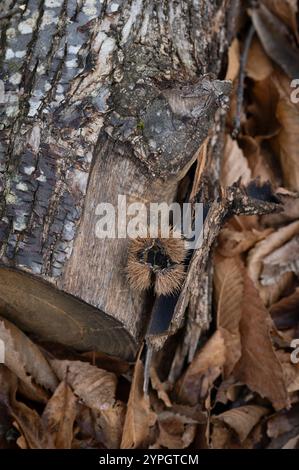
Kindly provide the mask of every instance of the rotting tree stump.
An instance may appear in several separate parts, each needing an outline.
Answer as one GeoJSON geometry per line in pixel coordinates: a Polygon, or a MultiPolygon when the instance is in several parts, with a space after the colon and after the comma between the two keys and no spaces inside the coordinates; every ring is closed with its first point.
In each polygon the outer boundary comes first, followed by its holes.
{"type": "MultiPolygon", "coordinates": [[[[223,97],[229,90],[227,84],[204,75],[212,73],[219,78],[225,67],[227,48],[234,34],[239,2],[234,0],[113,0],[109,1],[85,0],[28,0],[24,10],[0,21],[1,33],[1,64],[0,87],[1,121],[0,151],[1,199],[0,239],[1,243],[0,306],[2,314],[27,331],[33,332],[50,341],[56,341],[82,350],[93,349],[132,360],[143,337],[149,315],[147,298],[129,289],[124,271],[127,254],[128,239],[98,239],[95,234],[97,203],[108,202],[117,205],[117,195],[126,195],[128,201],[169,202],[175,199],[178,184],[196,158],[197,151],[207,135],[223,97]]],[[[7,11],[12,1],[4,0],[0,6],[0,17],[7,11]]],[[[14,7],[25,2],[16,0],[14,7]]]]}

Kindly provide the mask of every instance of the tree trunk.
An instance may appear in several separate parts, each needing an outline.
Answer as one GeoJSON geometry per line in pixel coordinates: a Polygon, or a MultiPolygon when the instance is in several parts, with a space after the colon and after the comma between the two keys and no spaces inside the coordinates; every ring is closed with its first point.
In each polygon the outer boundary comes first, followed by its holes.
{"type": "Polygon", "coordinates": [[[2,123],[1,128],[1,207],[0,238],[1,242],[0,303],[2,314],[27,330],[32,331],[44,338],[73,346],[81,350],[92,349],[99,350],[131,360],[144,334],[150,313],[148,299],[129,288],[124,271],[126,263],[128,240],[124,238],[100,240],[96,235],[96,206],[103,201],[117,206],[118,195],[127,195],[127,202],[169,202],[175,200],[178,183],[193,162],[229,89],[227,83],[211,78],[210,72],[219,77],[225,66],[227,47],[234,33],[234,22],[239,2],[232,0],[28,0],[1,2],[0,15],[24,3],[26,8],[1,21],[1,60],[0,95],[2,123]]]}

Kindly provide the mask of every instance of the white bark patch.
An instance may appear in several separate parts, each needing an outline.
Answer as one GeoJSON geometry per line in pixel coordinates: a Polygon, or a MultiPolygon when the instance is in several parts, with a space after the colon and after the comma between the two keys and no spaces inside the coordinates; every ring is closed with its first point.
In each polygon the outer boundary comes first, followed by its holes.
{"type": "Polygon", "coordinates": [[[65,64],[67,68],[76,68],[77,66],[77,59],[71,59],[73,60],[65,61],[67,62],[65,64]]]}
{"type": "Polygon", "coordinates": [[[48,8],[57,8],[62,6],[63,2],[63,0],[45,0],[45,6],[48,8]]]}
{"type": "Polygon", "coordinates": [[[9,205],[13,205],[17,204],[17,199],[16,195],[12,193],[8,193],[5,199],[7,204],[9,205]]]}
{"type": "Polygon", "coordinates": [[[15,117],[17,115],[18,111],[18,106],[7,106],[5,109],[6,116],[9,117],[15,117]]]}
{"type": "Polygon", "coordinates": [[[0,104],[4,104],[5,102],[5,88],[3,80],[0,80],[0,104]]]}
{"type": "Polygon", "coordinates": [[[8,60],[9,60],[15,57],[15,53],[14,52],[11,48],[7,48],[6,51],[5,59],[8,60]]]}
{"type": "Polygon", "coordinates": [[[64,99],[64,95],[62,94],[56,94],[55,97],[55,103],[54,101],[55,105],[56,105],[60,104],[63,100],[64,99]]]}
{"type": "Polygon", "coordinates": [[[149,5],[145,11],[144,14],[143,22],[140,31],[140,36],[143,41],[146,37],[148,30],[149,22],[152,9],[152,5],[149,5]]]}
{"type": "Polygon", "coordinates": [[[25,174],[30,175],[35,171],[35,167],[31,166],[27,166],[29,167],[24,167],[24,170],[23,170],[25,174]]]}
{"type": "Polygon", "coordinates": [[[110,11],[113,13],[117,12],[119,8],[119,5],[116,3],[112,3],[110,6],[110,11]]]}
{"type": "Polygon", "coordinates": [[[40,129],[39,125],[34,125],[31,132],[28,142],[33,152],[36,153],[38,152],[40,145],[40,129]]]}
{"type": "Polygon", "coordinates": [[[36,179],[37,181],[42,182],[46,182],[47,180],[47,179],[43,173],[43,172],[41,172],[42,174],[37,178],[36,179]]]}
{"type": "Polygon", "coordinates": [[[50,24],[58,22],[59,18],[56,14],[55,16],[55,12],[51,10],[46,10],[44,13],[42,20],[42,22],[40,28],[42,30],[46,28],[50,24]]]}
{"type": "Polygon", "coordinates": [[[7,39],[12,39],[16,36],[16,32],[15,28],[11,28],[13,27],[9,28],[6,31],[6,35],[7,39]]]}
{"type": "Polygon", "coordinates": [[[81,47],[81,45],[76,46],[70,45],[72,46],[69,46],[68,52],[71,54],[77,54],[81,47]]]}
{"type": "Polygon", "coordinates": [[[18,28],[19,32],[22,34],[31,34],[36,24],[36,23],[39,13],[37,10],[36,12],[34,12],[30,18],[19,23],[18,28]]]}
{"type": "Polygon", "coordinates": [[[5,97],[5,102],[10,104],[14,104],[18,103],[19,99],[19,97],[17,93],[15,92],[6,92],[5,97]]]}
{"type": "Polygon", "coordinates": [[[16,189],[17,189],[24,192],[28,191],[28,187],[27,184],[21,182],[16,185],[16,189]]]}
{"type": "Polygon", "coordinates": [[[42,75],[45,73],[45,66],[42,64],[40,64],[37,68],[37,74],[42,75]]]}
{"type": "Polygon", "coordinates": [[[44,87],[44,89],[46,92],[50,90],[51,88],[52,87],[50,82],[45,82],[44,87]]]}
{"type": "Polygon", "coordinates": [[[29,117],[34,117],[37,112],[39,107],[41,103],[41,100],[31,99],[29,101],[29,106],[30,106],[28,114],[29,117]]]}
{"type": "Polygon", "coordinates": [[[9,78],[9,82],[13,84],[13,85],[17,85],[20,84],[22,76],[21,73],[16,72],[16,73],[10,76],[9,78]]]}
{"type": "Polygon", "coordinates": [[[13,221],[13,230],[17,231],[21,231],[25,230],[27,225],[26,222],[26,218],[24,217],[28,214],[23,214],[19,216],[13,221]]]}
{"type": "Polygon", "coordinates": [[[58,84],[56,90],[57,93],[59,94],[63,94],[64,90],[63,86],[60,84],[58,84]]]}
{"type": "Polygon", "coordinates": [[[83,13],[90,18],[96,16],[98,12],[97,7],[97,0],[85,0],[85,3],[83,8],[82,9],[83,13]]]}
{"type": "Polygon", "coordinates": [[[25,57],[26,53],[26,50],[22,50],[20,51],[16,51],[15,53],[15,57],[17,58],[21,58],[25,57]]]}
{"type": "Polygon", "coordinates": [[[14,58],[23,58],[26,54],[26,50],[18,51],[14,51],[10,48],[7,48],[6,51],[5,59],[8,60],[10,60],[14,58]]]}
{"type": "Polygon", "coordinates": [[[127,20],[122,31],[122,37],[121,44],[127,43],[126,42],[130,34],[132,28],[135,22],[137,17],[140,13],[142,9],[143,0],[134,0],[132,4],[128,20],[127,20]]]}

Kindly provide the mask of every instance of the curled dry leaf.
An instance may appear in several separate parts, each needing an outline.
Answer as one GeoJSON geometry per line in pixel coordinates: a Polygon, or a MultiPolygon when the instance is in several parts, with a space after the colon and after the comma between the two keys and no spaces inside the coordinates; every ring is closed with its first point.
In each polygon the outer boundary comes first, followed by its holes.
{"type": "Polygon", "coordinates": [[[265,257],[263,261],[263,268],[260,276],[261,284],[266,285],[272,284],[280,278],[284,273],[289,272],[294,272],[297,276],[299,273],[299,235],[295,236],[289,241],[279,248],[275,250],[265,257]]]}
{"type": "Polygon", "coordinates": [[[221,184],[225,187],[230,186],[241,178],[241,183],[246,184],[250,182],[251,176],[251,172],[249,168],[247,160],[245,157],[236,140],[232,140],[231,136],[227,136],[223,162],[222,161],[221,178],[221,184]]]}
{"type": "Polygon", "coordinates": [[[15,425],[21,434],[21,438],[17,441],[21,448],[38,449],[54,449],[55,446],[52,435],[45,430],[42,420],[38,413],[33,409],[21,402],[14,400],[12,404],[11,414],[15,421],[15,425]]]}
{"type": "MultiPolygon", "coordinates": [[[[268,137],[253,137],[249,135],[245,135],[239,138],[240,145],[248,162],[248,163],[253,179],[259,178],[261,182],[269,181],[275,187],[277,183],[281,179],[281,175],[273,161],[273,151],[270,147],[268,137]]],[[[275,128],[267,132],[272,136],[271,132],[275,134],[276,130],[275,128]]],[[[255,129],[257,126],[255,123],[254,125],[255,129]]]]}
{"type": "Polygon", "coordinates": [[[244,291],[244,283],[243,279],[242,266],[240,262],[237,258],[225,258],[216,263],[214,270],[214,281],[215,295],[217,303],[217,324],[223,334],[226,350],[226,354],[224,368],[224,377],[226,378],[230,375],[241,355],[241,345],[239,325],[242,314],[242,306],[244,291]]]}
{"type": "MultiPolygon", "coordinates": [[[[48,402],[41,417],[36,410],[15,399],[15,395],[17,386],[16,382],[11,382],[10,378],[17,377],[6,368],[5,380],[6,378],[6,385],[11,384],[9,398],[7,394],[6,403],[7,409],[21,435],[18,439],[18,444],[20,448],[40,449],[71,448],[73,436],[73,427],[76,414],[76,400],[70,389],[65,382],[60,384],[48,402]]],[[[3,376],[1,372],[0,377],[0,383],[2,386],[2,380],[3,376]]]]}
{"type": "Polygon", "coordinates": [[[58,383],[57,378],[54,373],[49,364],[39,349],[23,332],[10,322],[0,317],[0,339],[5,343],[5,358],[4,363],[24,384],[23,390],[27,391],[30,399],[46,402],[49,396],[47,390],[54,391],[58,383]]]}
{"type": "Polygon", "coordinates": [[[295,45],[293,38],[290,37],[289,30],[281,20],[276,16],[262,3],[260,3],[258,8],[253,8],[251,11],[251,15],[254,26],[265,50],[270,58],[281,67],[290,78],[296,78],[299,76],[298,55],[298,50],[295,45]]]}
{"type": "Polygon", "coordinates": [[[271,12],[276,16],[285,24],[286,24],[292,33],[297,36],[297,40],[299,41],[298,28],[297,18],[298,10],[298,4],[297,0],[285,0],[282,2],[277,2],[277,0],[264,0],[264,3],[271,12]]]}
{"type": "Polygon", "coordinates": [[[282,187],[277,190],[277,194],[282,202],[284,211],[276,214],[271,214],[265,215],[261,217],[262,225],[265,226],[277,226],[289,223],[299,219],[299,194],[295,192],[291,192],[282,187]]]}
{"type": "Polygon", "coordinates": [[[61,381],[65,380],[67,376],[67,382],[72,389],[75,395],[81,399],[83,403],[89,407],[99,411],[107,409],[114,405],[115,401],[115,393],[117,382],[115,374],[106,371],[93,366],[88,363],[79,361],[59,360],[54,359],[50,361],[55,372],[61,381]]]}
{"type": "Polygon", "coordinates": [[[144,394],[143,389],[144,370],[142,362],[139,358],[135,365],[134,375],[131,387],[125,420],[121,444],[121,449],[140,448],[144,448],[149,444],[150,436],[150,430],[154,425],[156,421],[156,414],[151,410],[149,396],[144,394]]]}
{"type": "Polygon", "coordinates": [[[286,442],[282,448],[283,449],[298,449],[299,447],[299,433],[298,435],[290,439],[286,442]]]}
{"type": "Polygon", "coordinates": [[[286,329],[292,328],[299,324],[299,288],[297,288],[292,294],[288,296],[283,298],[279,301],[271,306],[270,310],[271,316],[277,328],[281,330],[286,329]]]}
{"type": "Polygon", "coordinates": [[[230,401],[232,402],[236,401],[239,393],[239,390],[244,386],[240,383],[235,381],[234,377],[230,376],[227,380],[222,381],[219,387],[218,388],[215,401],[220,403],[227,404],[229,400],[230,401]]]}
{"type": "MultiPolygon", "coordinates": [[[[247,260],[247,267],[248,273],[258,290],[265,304],[269,304],[270,302],[279,298],[281,292],[279,283],[276,282],[277,290],[274,294],[270,287],[261,285],[259,281],[263,266],[263,261],[266,256],[283,245],[293,237],[299,233],[299,222],[297,221],[283,227],[272,233],[262,241],[257,243],[253,249],[249,253],[247,260]]],[[[284,284],[282,288],[285,288],[284,284]]]]}
{"type": "Polygon", "coordinates": [[[289,393],[290,394],[299,390],[299,363],[295,364],[291,362],[291,354],[282,350],[278,350],[277,355],[282,365],[285,379],[286,386],[289,393]]]}
{"type": "Polygon", "coordinates": [[[272,229],[270,228],[260,231],[253,228],[250,230],[245,230],[239,231],[228,225],[228,226],[223,228],[218,238],[218,242],[217,251],[224,257],[233,257],[238,255],[247,251],[254,246],[257,242],[262,240],[272,232],[272,229]]]}
{"type": "Polygon", "coordinates": [[[289,406],[289,400],[281,364],[274,351],[271,340],[270,332],[273,327],[272,321],[268,312],[259,296],[257,291],[249,277],[245,273],[244,282],[244,291],[242,317],[240,323],[240,327],[242,350],[242,354],[240,359],[233,372],[234,377],[238,380],[246,384],[251,390],[256,392],[262,397],[268,398],[276,409],[281,409],[289,406]]]}
{"type": "Polygon", "coordinates": [[[297,403],[289,410],[283,410],[270,417],[267,421],[267,435],[272,439],[268,447],[269,448],[281,448],[288,443],[290,439],[294,438],[298,435],[299,431],[299,404],[297,403]]]}
{"type": "Polygon", "coordinates": [[[270,59],[269,59],[261,45],[261,44],[257,37],[254,37],[249,51],[247,64],[246,65],[246,75],[255,81],[259,81],[264,80],[270,76],[273,72],[273,66],[270,59]]]}
{"type": "Polygon", "coordinates": [[[178,401],[186,404],[193,405],[197,404],[201,398],[206,397],[213,383],[222,372],[225,361],[226,348],[223,333],[219,330],[217,330],[200,351],[198,351],[193,360],[182,377],[178,381],[175,388],[175,391],[178,401]]]}
{"type": "Polygon", "coordinates": [[[291,96],[297,89],[290,87],[290,79],[280,71],[276,71],[272,78],[272,80],[276,88],[279,95],[279,98],[276,109],[276,116],[281,128],[278,134],[272,144],[273,148],[279,159],[282,171],[283,179],[283,185],[290,190],[295,191],[299,191],[299,171],[298,148],[299,139],[298,135],[299,115],[299,106],[296,100],[291,96]]]}
{"type": "Polygon", "coordinates": [[[197,421],[189,417],[175,413],[171,411],[164,411],[158,415],[158,422],[159,434],[157,440],[151,447],[153,449],[159,449],[163,448],[174,449],[182,449],[188,447],[193,441],[195,437],[197,425],[197,421]]]}
{"type": "Polygon", "coordinates": [[[150,375],[152,387],[157,391],[158,396],[168,408],[172,406],[170,399],[167,392],[167,388],[166,384],[161,382],[158,376],[156,369],[152,366],[150,369],[150,375]]]}
{"type": "MultiPolygon", "coordinates": [[[[279,121],[276,116],[276,109],[279,98],[279,94],[271,76],[260,81],[254,82],[251,92],[251,99],[252,101],[247,107],[250,117],[244,125],[246,132],[251,136],[256,138],[259,144],[262,139],[269,139],[278,134],[280,127],[279,121]]],[[[249,150],[247,147],[247,153],[249,150]]]]}
{"type": "Polygon", "coordinates": [[[125,404],[120,401],[116,401],[116,403],[111,407],[98,413],[98,417],[96,423],[98,434],[98,441],[102,443],[108,449],[115,449],[120,448],[121,443],[126,412],[126,408],[125,404]]]}
{"type": "Polygon", "coordinates": [[[289,94],[289,95],[279,101],[276,112],[277,118],[281,125],[281,129],[277,138],[278,140],[280,151],[280,158],[283,174],[283,184],[289,189],[295,191],[299,191],[299,135],[298,131],[299,123],[299,107],[290,100],[291,88],[289,94]]]}
{"type": "MultiPolygon", "coordinates": [[[[246,405],[238,408],[234,408],[212,418],[213,427],[212,438],[212,447],[219,448],[219,431],[223,430],[223,428],[229,428],[235,432],[240,443],[243,443],[257,424],[258,424],[262,417],[269,413],[269,410],[265,407],[253,405],[246,405]]],[[[226,446],[228,443],[226,440],[226,446]]]]}
{"type": "Polygon", "coordinates": [[[56,449],[70,449],[73,438],[73,429],[77,411],[76,404],[77,400],[68,384],[64,381],[62,381],[47,404],[42,415],[42,423],[45,429],[45,434],[51,437],[52,440],[56,449]]]}
{"type": "Polygon", "coordinates": [[[116,401],[114,405],[105,410],[98,411],[88,408],[84,405],[80,405],[76,421],[80,435],[80,440],[76,438],[76,442],[73,442],[73,446],[80,447],[91,447],[113,449],[118,449],[120,446],[126,410],[126,405],[120,401],[116,401]]]}

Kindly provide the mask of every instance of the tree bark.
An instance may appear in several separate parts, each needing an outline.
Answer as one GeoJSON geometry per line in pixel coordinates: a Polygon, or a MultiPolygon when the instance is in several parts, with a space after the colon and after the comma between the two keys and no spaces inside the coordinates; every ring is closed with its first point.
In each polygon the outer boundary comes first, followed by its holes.
{"type": "Polygon", "coordinates": [[[1,243],[0,304],[2,313],[26,330],[32,331],[46,339],[60,342],[82,350],[94,349],[132,360],[144,335],[150,313],[148,298],[131,291],[125,275],[128,239],[102,239],[96,237],[96,206],[103,201],[117,206],[118,195],[127,195],[127,202],[169,202],[175,200],[178,183],[196,159],[197,151],[207,135],[215,116],[229,92],[228,83],[211,78],[211,73],[220,78],[225,66],[227,48],[234,33],[234,24],[239,2],[234,0],[115,0],[107,1],[85,0],[29,0],[1,2],[0,15],[25,2],[25,10],[1,20],[1,74],[0,78],[1,126],[1,202],[0,239],[1,243]]]}

